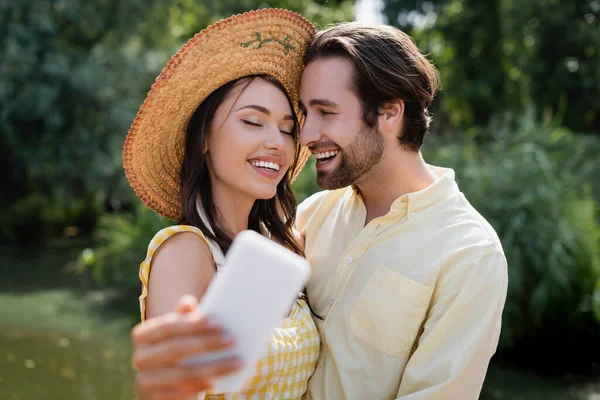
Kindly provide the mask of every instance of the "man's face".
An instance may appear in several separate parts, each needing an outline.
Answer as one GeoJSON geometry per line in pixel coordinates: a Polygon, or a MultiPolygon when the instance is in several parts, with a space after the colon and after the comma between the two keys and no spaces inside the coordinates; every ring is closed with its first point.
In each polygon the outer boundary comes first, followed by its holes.
{"type": "Polygon", "coordinates": [[[370,128],[364,123],[361,105],[357,96],[351,88],[354,68],[350,61],[338,56],[324,59],[317,59],[307,65],[302,78],[300,98],[301,108],[307,115],[300,136],[300,143],[310,149],[317,159],[317,183],[321,188],[332,190],[359,183],[364,176],[381,160],[384,148],[383,137],[376,127],[370,128]]]}

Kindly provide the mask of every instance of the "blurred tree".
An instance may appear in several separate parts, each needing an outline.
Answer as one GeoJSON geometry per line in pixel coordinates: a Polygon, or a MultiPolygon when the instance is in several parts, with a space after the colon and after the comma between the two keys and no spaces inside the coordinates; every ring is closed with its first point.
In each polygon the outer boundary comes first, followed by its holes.
{"type": "Polygon", "coordinates": [[[552,119],[576,131],[600,131],[600,9],[600,0],[561,1],[557,0],[536,0],[525,2],[510,0],[493,0],[482,2],[474,0],[384,0],[384,13],[388,21],[413,35],[421,48],[428,52],[440,71],[444,90],[440,96],[438,122],[448,122],[453,126],[485,125],[495,113],[518,112],[526,106],[534,106],[545,121],[552,119]]]}
{"type": "Polygon", "coordinates": [[[503,5],[503,30],[506,36],[503,46],[507,55],[511,61],[507,70],[511,78],[512,92],[517,94],[521,86],[524,99],[520,104],[534,104],[546,119],[553,117],[564,125],[576,131],[594,131],[600,134],[600,0],[577,0],[573,1],[541,0],[525,2],[505,1],[503,5]]]}
{"type": "Polygon", "coordinates": [[[78,216],[61,221],[68,224],[74,223],[91,230],[95,222],[84,220],[96,214],[103,191],[113,191],[113,178],[119,166],[118,144],[121,140],[145,85],[149,85],[156,67],[152,63],[153,52],[145,52],[150,44],[157,46],[164,43],[158,32],[166,29],[167,21],[161,23],[160,10],[167,5],[168,0],[136,1],[119,1],[115,0],[82,2],[73,0],[53,1],[34,0],[25,2],[2,2],[0,8],[0,119],[0,140],[4,157],[0,157],[0,168],[7,172],[0,179],[3,190],[0,202],[3,212],[27,236],[37,237],[44,232],[43,208],[67,209],[73,202],[83,202],[78,216]],[[20,226],[18,222],[32,213],[41,217],[33,225],[20,226]],[[39,200],[34,202],[23,199],[33,197],[39,200]],[[23,207],[20,201],[32,207],[23,207]]]}
{"type": "Polygon", "coordinates": [[[320,25],[351,18],[353,1],[334,1],[278,0],[265,2],[256,0],[211,0],[204,2],[189,0],[44,0],[16,1],[0,0],[0,167],[5,173],[0,178],[2,193],[0,200],[0,237],[18,239],[34,239],[45,234],[58,234],[65,225],[76,225],[88,232],[93,229],[99,213],[108,205],[109,209],[122,209],[124,204],[131,208],[134,197],[125,180],[121,168],[121,150],[126,132],[152,82],[168,59],[188,38],[212,22],[239,12],[269,6],[292,9],[306,16],[320,25]]]}

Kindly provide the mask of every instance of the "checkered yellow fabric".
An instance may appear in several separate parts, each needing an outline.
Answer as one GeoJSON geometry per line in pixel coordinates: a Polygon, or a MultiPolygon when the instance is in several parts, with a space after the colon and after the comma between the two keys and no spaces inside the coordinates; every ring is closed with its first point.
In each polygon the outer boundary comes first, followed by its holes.
{"type": "MultiPolygon", "coordinates": [[[[205,398],[211,400],[227,400],[300,399],[306,391],[309,378],[313,373],[320,346],[319,335],[307,304],[304,300],[300,300],[295,303],[290,316],[284,319],[280,327],[274,329],[271,341],[262,359],[257,363],[255,375],[243,392],[234,394],[221,394],[207,393],[205,398]]],[[[178,225],[166,228],[157,233],[149,244],[146,259],[141,263],[139,276],[142,282],[142,292],[140,298],[141,319],[145,320],[145,302],[148,292],[148,282],[153,256],[161,244],[174,234],[181,232],[193,232],[207,244],[214,255],[219,252],[200,230],[191,226],[178,225]]]]}

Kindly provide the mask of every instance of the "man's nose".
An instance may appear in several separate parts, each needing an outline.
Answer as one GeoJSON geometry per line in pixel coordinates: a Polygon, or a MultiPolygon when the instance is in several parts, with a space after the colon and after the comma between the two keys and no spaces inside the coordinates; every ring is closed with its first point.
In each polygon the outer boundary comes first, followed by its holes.
{"type": "Polygon", "coordinates": [[[311,143],[316,142],[320,140],[322,136],[319,125],[315,119],[307,116],[304,125],[301,130],[299,137],[300,144],[303,146],[307,146],[311,143]]]}

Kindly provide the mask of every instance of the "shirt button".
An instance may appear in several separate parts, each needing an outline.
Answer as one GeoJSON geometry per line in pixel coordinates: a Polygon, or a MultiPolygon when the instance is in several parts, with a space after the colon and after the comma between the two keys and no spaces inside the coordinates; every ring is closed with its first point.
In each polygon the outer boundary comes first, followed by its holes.
{"type": "Polygon", "coordinates": [[[348,257],[346,260],[347,264],[351,264],[353,260],[352,257],[348,257]]]}
{"type": "Polygon", "coordinates": [[[417,213],[416,215],[416,212],[413,212],[410,214],[410,218],[412,218],[416,217],[417,213]]]}
{"type": "Polygon", "coordinates": [[[334,302],[334,300],[332,299],[329,300],[329,305],[332,306],[334,302]]]}

